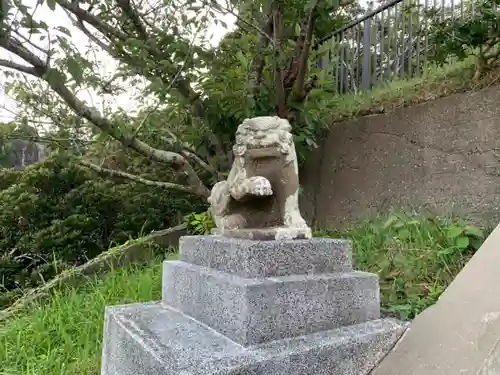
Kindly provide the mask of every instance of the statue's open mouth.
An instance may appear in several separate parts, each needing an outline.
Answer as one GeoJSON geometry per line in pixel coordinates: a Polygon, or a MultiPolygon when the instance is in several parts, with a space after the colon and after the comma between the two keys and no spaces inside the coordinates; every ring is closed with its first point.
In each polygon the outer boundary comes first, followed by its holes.
{"type": "Polygon", "coordinates": [[[247,144],[247,149],[270,149],[274,148],[278,149],[280,146],[280,144],[278,143],[271,143],[257,144],[253,143],[251,144],[247,144]]]}
{"type": "Polygon", "coordinates": [[[247,149],[247,155],[251,158],[263,158],[278,157],[282,155],[281,150],[280,152],[279,146],[275,146],[256,148],[251,148],[247,149]]]}

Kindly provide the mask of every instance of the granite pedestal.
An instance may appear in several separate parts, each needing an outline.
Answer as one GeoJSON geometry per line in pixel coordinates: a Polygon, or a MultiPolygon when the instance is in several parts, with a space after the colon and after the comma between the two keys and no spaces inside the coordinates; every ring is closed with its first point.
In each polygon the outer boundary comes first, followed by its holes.
{"type": "Polygon", "coordinates": [[[165,261],[163,272],[163,301],[149,303],[110,307],[105,310],[105,332],[101,375],[138,375],[177,374],[290,375],[366,375],[391,348],[406,328],[405,324],[389,319],[380,319],[378,279],[376,275],[352,270],[350,242],[317,238],[306,240],[257,241],[211,236],[187,236],[180,239],[180,261],[165,261]]]}

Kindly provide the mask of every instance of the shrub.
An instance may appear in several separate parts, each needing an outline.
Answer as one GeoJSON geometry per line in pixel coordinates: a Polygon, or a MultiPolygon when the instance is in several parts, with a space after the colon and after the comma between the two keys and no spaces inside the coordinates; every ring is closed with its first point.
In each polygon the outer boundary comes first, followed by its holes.
{"type": "Polygon", "coordinates": [[[191,213],[185,216],[184,221],[187,227],[188,233],[195,235],[206,235],[211,234],[211,230],[215,228],[215,223],[212,217],[208,211],[200,213],[191,213]]]}
{"type": "Polygon", "coordinates": [[[405,319],[410,319],[427,307],[433,304],[483,242],[486,234],[480,229],[462,220],[455,218],[442,218],[418,216],[409,216],[401,214],[393,214],[386,218],[371,220],[341,232],[320,232],[315,235],[351,239],[353,242],[353,258],[356,268],[365,271],[377,273],[380,278],[382,305],[386,313],[405,319]]]}
{"type": "Polygon", "coordinates": [[[0,292],[33,287],[50,278],[65,268],[83,263],[111,246],[148,233],[178,224],[186,213],[202,209],[205,205],[185,195],[118,180],[101,179],[75,166],[65,156],[57,155],[41,163],[30,166],[21,172],[2,169],[0,179],[0,224],[0,292]]]}
{"type": "Polygon", "coordinates": [[[488,71],[497,67],[500,62],[500,0],[473,0],[468,3],[462,18],[457,16],[458,9],[451,9],[447,12],[443,9],[434,9],[429,15],[433,26],[429,36],[429,45],[431,46],[430,57],[438,63],[445,64],[450,56],[463,60],[471,55],[475,56],[476,62],[476,71],[474,79],[478,79],[488,71]]]}

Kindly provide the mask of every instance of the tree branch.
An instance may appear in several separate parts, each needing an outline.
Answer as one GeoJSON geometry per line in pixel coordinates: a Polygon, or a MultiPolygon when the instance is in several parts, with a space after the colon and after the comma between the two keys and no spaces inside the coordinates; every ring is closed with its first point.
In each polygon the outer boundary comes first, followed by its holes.
{"type": "Polygon", "coordinates": [[[16,63],[9,60],[4,59],[0,59],[0,66],[1,66],[19,71],[28,74],[38,77],[39,77],[34,67],[32,67],[16,63]]]}
{"type": "Polygon", "coordinates": [[[287,93],[287,98],[292,89],[294,92],[294,100],[300,102],[304,98],[308,91],[306,87],[305,77],[307,72],[308,63],[308,59],[311,47],[315,21],[317,17],[317,10],[318,2],[316,1],[312,8],[302,21],[300,34],[294,49],[285,78],[284,86],[287,93]]]}
{"type": "Polygon", "coordinates": [[[306,32],[298,65],[297,70],[297,78],[295,84],[294,96],[294,100],[299,101],[303,100],[305,96],[305,78],[308,68],[308,61],[310,50],[312,43],[312,39],[314,31],[314,26],[317,15],[317,6],[318,2],[316,1],[307,18],[306,28],[306,32]]]}
{"type": "Polygon", "coordinates": [[[272,10],[273,28],[273,39],[274,61],[274,69],[276,92],[276,99],[277,115],[282,118],[288,118],[288,113],[286,105],[287,100],[286,99],[283,78],[284,80],[283,72],[280,61],[281,59],[281,44],[283,35],[282,12],[282,5],[280,1],[276,1],[272,4],[273,8],[272,10]]]}
{"type": "MultiPolygon", "coordinates": [[[[257,93],[261,85],[263,72],[265,65],[265,56],[263,52],[265,48],[269,45],[269,40],[266,36],[261,33],[257,42],[255,54],[250,67],[249,80],[251,90],[254,100],[257,93]]],[[[268,18],[264,27],[264,31],[266,35],[273,32],[273,18],[271,14],[268,18]]]]}
{"type": "Polygon", "coordinates": [[[33,42],[28,38],[21,34],[15,30],[12,31],[17,34],[16,36],[22,39],[27,43],[41,52],[48,56],[50,55],[50,51],[47,49],[41,47],[35,43],[33,42]]]}
{"type": "Polygon", "coordinates": [[[92,170],[100,174],[109,176],[114,177],[118,177],[126,179],[140,183],[149,186],[157,187],[166,189],[171,190],[175,190],[193,194],[197,193],[190,187],[174,183],[159,181],[155,181],[143,178],[139,176],[124,172],[112,169],[105,168],[89,162],[82,160],[78,162],[79,165],[92,170]]]}
{"type": "MultiPolygon", "coordinates": [[[[168,92],[173,85],[174,85],[176,81],[180,76],[184,69],[188,60],[189,60],[190,52],[189,52],[184,60],[182,65],[177,72],[168,86],[168,87],[164,90],[168,92]]],[[[152,113],[153,112],[157,110],[160,104],[160,102],[158,102],[156,106],[155,106],[153,110],[147,112],[145,116],[134,132],[133,137],[134,138],[135,138],[147,121],[147,120],[152,113]]]]}
{"type": "MultiPolygon", "coordinates": [[[[71,3],[65,0],[55,0],[60,6],[74,15],[80,22],[80,29],[96,43],[97,38],[90,36],[91,32],[85,32],[82,27],[84,21],[91,25],[111,40],[111,37],[118,39],[121,42],[125,42],[130,37],[125,33],[117,30],[101,21],[98,17],[83,9],[79,8],[77,4],[71,3]]],[[[206,109],[204,104],[200,97],[200,94],[193,89],[190,82],[185,79],[177,79],[173,87],[177,89],[190,105],[195,116],[201,118],[205,118],[206,114],[206,109]]],[[[151,45],[150,37],[143,28],[139,36],[145,43],[145,48],[154,60],[158,61],[165,60],[171,60],[167,57],[161,55],[161,51],[151,45]]],[[[126,54],[121,55],[99,41],[98,44],[112,56],[129,64],[133,62],[134,58],[126,54]]],[[[151,72],[143,72],[150,77],[158,77],[151,72]]],[[[127,13],[131,12],[138,16],[131,8],[127,13]]],[[[118,51],[124,52],[122,48],[118,48],[118,51]]],[[[124,0],[117,0],[120,2],[126,1],[124,0]]],[[[166,77],[159,77],[163,79],[166,77]]]]}
{"type": "Polygon", "coordinates": [[[50,67],[35,55],[11,38],[0,38],[0,46],[20,57],[26,61],[32,64],[37,73],[37,76],[42,77],[49,85],[66,103],[71,108],[80,116],[88,120],[102,131],[108,134],[126,146],[143,155],[161,163],[167,164],[183,172],[189,184],[197,195],[206,198],[210,193],[207,187],[201,181],[192,167],[182,155],[172,152],[160,150],[152,147],[146,143],[134,138],[130,138],[124,135],[116,125],[102,116],[96,108],[88,106],[74,95],[64,84],[61,79],[62,73],[55,69],[50,67]]]}
{"type": "MultiPolygon", "coordinates": [[[[56,0],[62,7],[75,16],[78,20],[77,26],[92,40],[96,43],[113,57],[134,67],[134,57],[126,53],[119,45],[115,45],[111,37],[114,37],[123,42],[129,37],[126,34],[111,28],[89,12],[78,7],[78,5],[70,4],[65,0],[56,0]],[[87,22],[107,37],[111,42],[116,51],[110,46],[106,45],[92,34],[85,26],[83,21],[87,22]]],[[[149,78],[161,78],[165,84],[175,88],[185,99],[190,106],[192,114],[196,117],[202,119],[206,119],[207,111],[203,100],[200,93],[194,90],[187,79],[178,77],[174,79],[178,72],[177,67],[175,74],[171,68],[169,74],[165,75],[160,75],[152,70],[143,69],[139,72],[149,78]]],[[[140,36],[146,44],[146,48],[148,52],[155,61],[170,60],[167,56],[161,55],[161,51],[151,45],[151,41],[145,30],[141,28],[140,36]]],[[[212,133],[209,137],[210,143],[214,146],[218,155],[222,157],[225,153],[221,143],[212,133]]],[[[129,0],[116,0],[120,2],[124,2],[129,0]]],[[[137,16],[136,11],[130,10],[137,16]]]]}
{"type": "Polygon", "coordinates": [[[242,17],[235,12],[228,8],[223,6],[215,1],[216,0],[211,0],[210,4],[211,4],[212,8],[220,12],[233,15],[238,20],[244,24],[258,32],[261,37],[267,39],[268,42],[272,42],[273,40],[271,36],[269,31],[266,31],[266,28],[261,28],[242,17]]]}
{"type": "Polygon", "coordinates": [[[131,6],[130,4],[130,0],[117,0],[117,4],[118,6],[132,23],[134,27],[137,31],[140,37],[144,40],[148,40],[148,34],[139,16],[131,6]]]}
{"type": "Polygon", "coordinates": [[[99,31],[105,35],[111,35],[116,38],[124,42],[128,39],[127,35],[119,30],[108,25],[91,13],[83,9],[78,6],[78,1],[69,2],[65,0],[55,0],[62,8],[70,12],[76,16],[79,20],[84,21],[91,25],[99,31]]]}
{"type": "Polygon", "coordinates": [[[200,167],[209,173],[213,176],[214,176],[219,180],[223,179],[221,173],[194,153],[188,150],[183,150],[182,153],[185,157],[191,159],[197,163],[200,167]]]}
{"type": "Polygon", "coordinates": [[[214,176],[219,180],[223,179],[221,173],[209,163],[208,163],[196,154],[196,152],[193,147],[190,147],[189,144],[183,142],[179,142],[176,136],[171,132],[167,130],[170,134],[170,138],[162,137],[160,138],[174,148],[176,147],[181,149],[180,152],[185,157],[194,161],[203,169],[213,176],[214,176]]]}
{"type": "Polygon", "coordinates": [[[112,50],[111,46],[106,44],[100,40],[93,34],[90,31],[80,19],[74,20],[71,18],[74,25],[79,29],[92,41],[105,51],[111,56],[114,57],[115,53],[112,50]]]}

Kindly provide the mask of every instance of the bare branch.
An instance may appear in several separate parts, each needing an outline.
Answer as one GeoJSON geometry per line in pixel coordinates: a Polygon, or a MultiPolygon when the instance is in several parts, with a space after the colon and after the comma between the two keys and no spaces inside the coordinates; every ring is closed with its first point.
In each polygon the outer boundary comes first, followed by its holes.
{"type": "Polygon", "coordinates": [[[91,25],[105,35],[110,35],[122,41],[127,41],[127,35],[117,29],[110,26],[105,23],[100,19],[88,11],[83,9],[78,6],[78,1],[69,2],[65,0],[55,0],[62,8],[70,12],[76,16],[79,20],[84,21],[91,25]]]}
{"type": "Polygon", "coordinates": [[[314,26],[317,15],[317,0],[314,5],[310,11],[307,20],[304,42],[303,44],[301,53],[297,68],[297,77],[295,85],[294,96],[294,100],[298,101],[302,100],[305,96],[305,77],[307,72],[308,64],[308,59],[312,43],[312,39],[314,30],[314,26]]]}
{"type": "Polygon", "coordinates": [[[258,32],[262,37],[268,40],[268,42],[272,42],[273,40],[271,36],[270,37],[270,32],[265,29],[266,28],[263,29],[242,17],[240,15],[228,8],[223,6],[215,1],[216,0],[211,0],[211,4],[212,8],[220,12],[233,15],[235,17],[241,22],[251,28],[258,32]]]}
{"type": "Polygon", "coordinates": [[[282,5],[281,1],[276,1],[273,5],[274,9],[272,9],[273,27],[273,39],[274,61],[274,69],[276,92],[276,101],[277,99],[276,107],[278,116],[282,118],[287,118],[288,113],[286,105],[286,99],[284,85],[283,81],[284,79],[283,71],[280,65],[281,51],[281,45],[283,34],[283,22],[282,5]]]}
{"type": "Polygon", "coordinates": [[[301,28],[299,37],[297,41],[290,61],[289,68],[285,76],[285,80],[284,85],[289,93],[297,80],[299,81],[296,86],[296,98],[298,93],[302,93],[305,79],[305,75],[307,71],[307,61],[311,46],[315,20],[317,16],[317,0],[313,7],[301,23],[301,28]]]}
{"type": "Polygon", "coordinates": [[[48,49],[45,49],[33,42],[28,38],[24,36],[15,30],[12,31],[16,33],[16,36],[22,39],[27,43],[41,52],[47,55],[51,54],[50,53],[48,49]]]}
{"type": "MultiPolygon", "coordinates": [[[[263,51],[269,44],[269,40],[265,35],[261,34],[257,43],[256,51],[250,68],[249,78],[251,90],[255,100],[255,96],[259,89],[262,82],[262,77],[265,64],[265,57],[263,51]]],[[[268,18],[264,27],[265,33],[272,33],[273,21],[272,15],[268,17],[268,18]]]]}
{"type": "Polygon", "coordinates": [[[139,16],[131,6],[130,4],[130,0],[117,0],[117,4],[118,6],[128,18],[132,23],[140,36],[144,40],[148,40],[148,34],[139,16]]]}
{"type": "Polygon", "coordinates": [[[199,156],[192,152],[188,150],[183,150],[182,153],[185,157],[190,159],[194,161],[203,169],[209,173],[213,176],[216,176],[218,180],[222,180],[222,176],[220,172],[209,164],[200,158],[199,156]]]}
{"type": "Polygon", "coordinates": [[[102,41],[100,40],[91,32],[88,29],[81,20],[75,20],[71,17],[73,24],[78,28],[92,41],[105,51],[111,56],[115,55],[112,50],[111,46],[106,44],[102,41]]]}
{"type": "Polygon", "coordinates": [[[32,65],[36,72],[36,75],[40,77],[47,69],[45,62],[22,45],[20,41],[10,37],[0,36],[0,46],[22,58],[24,60],[32,65]]]}
{"type": "Polygon", "coordinates": [[[180,153],[189,159],[194,161],[203,169],[209,173],[213,176],[216,176],[220,181],[222,178],[222,174],[215,168],[209,163],[205,161],[197,155],[195,149],[188,144],[184,142],[179,142],[176,136],[171,132],[167,129],[170,134],[170,138],[162,137],[160,138],[172,147],[182,148],[181,149],[180,153]]]}
{"type": "Polygon", "coordinates": [[[0,59],[0,66],[1,66],[19,71],[28,74],[38,77],[39,77],[34,67],[32,67],[16,63],[9,60],[4,59],[0,59]]]}
{"type": "Polygon", "coordinates": [[[190,187],[174,183],[159,181],[155,181],[143,178],[139,176],[128,173],[121,171],[101,167],[97,165],[83,160],[79,160],[78,164],[84,167],[92,170],[100,174],[101,174],[113,177],[118,177],[126,179],[140,183],[149,186],[161,188],[171,190],[175,190],[193,194],[197,193],[190,187]]]}

